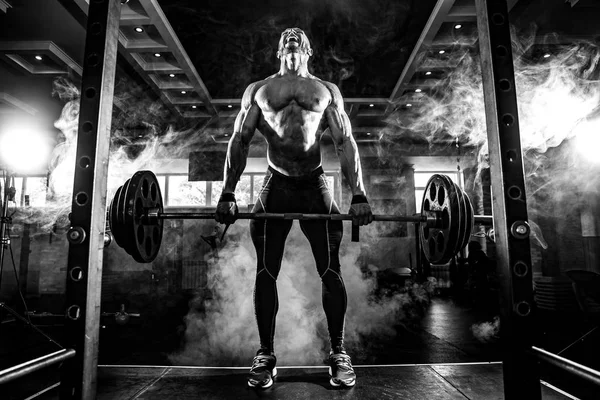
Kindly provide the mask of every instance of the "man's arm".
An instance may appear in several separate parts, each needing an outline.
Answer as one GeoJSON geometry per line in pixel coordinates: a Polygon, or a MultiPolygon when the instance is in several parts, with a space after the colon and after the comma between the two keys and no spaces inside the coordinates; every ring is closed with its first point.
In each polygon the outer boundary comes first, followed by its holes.
{"type": "Polygon", "coordinates": [[[359,195],[366,196],[362,178],[362,173],[359,155],[357,146],[352,134],[350,120],[344,109],[343,99],[337,85],[328,82],[324,82],[332,94],[332,99],[331,103],[325,111],[326,122],[331,134],[336,152],[340,161],[342,172],[348,181],[351,187],[352,196],[359,195]]]}
{"type": "Polygon", "coordinates": [[[250,143],[256,129],[261,111],[254,100],[254,96],[257,88],[257,83],[252,83],[246,90],[242,98],[241,109],[235,120],[233,133],[228,145],[226,160],[224,168],[224,185],[222,193],[234,193],[237,184],[246,166],[250,143]]]}

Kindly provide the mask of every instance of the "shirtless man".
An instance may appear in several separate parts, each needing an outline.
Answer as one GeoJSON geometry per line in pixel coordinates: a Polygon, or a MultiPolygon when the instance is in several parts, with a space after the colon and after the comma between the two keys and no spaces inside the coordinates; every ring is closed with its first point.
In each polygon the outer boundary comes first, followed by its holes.
{"type": "MultiPolygon", "coordinates": [[[[233,223],[237,210],[234,194],[236,185],[245,168],[251,139],[256,129],[265,137],[268,145],[267,159],[269,165],[259,197],[252,212],[289,213],[340,213],[329,189],[321,164],[320,138],[328,127],[341,164],[342,171],[351,186],[352,198],[350,211],[354,224],[365,225],[373,220],[371,209],[366,198],[357,146],[352,136],[349,118],[345,112],[342,96],[337,86],[319,79],[308,72],[308,59],[313,54],[308,38],[300,28],[290,28],[282,32],[276,57],[280,59],[280,71],[264,80],[250,84],[244,93],[240,111],[235,122],[233,134],[229,143],[225,166],[224,187],[216,211],[216,222],[233,223]]],[[[278,301],[276,281],[280,268],[286,238],[292,226],[292,220],[251,220],[250,225],[251,235],[257,254],[257,271],[254,295],[254,305],[260,340],[260,347],[253,361],[248,380],[249,387],[267,388],[271,386],[277,373],[273,344],[278,301]]],[[[322,284],[322,299],[331,341],[330,364],[330,383],[334,386],[354,386],[356,378],[350,359],[344,348],[344,321],[347,303],[346,291],[340,271],[339,250],[343,232],[342,221],[300,220],[300,227],[310,243],[322,284]]]]}

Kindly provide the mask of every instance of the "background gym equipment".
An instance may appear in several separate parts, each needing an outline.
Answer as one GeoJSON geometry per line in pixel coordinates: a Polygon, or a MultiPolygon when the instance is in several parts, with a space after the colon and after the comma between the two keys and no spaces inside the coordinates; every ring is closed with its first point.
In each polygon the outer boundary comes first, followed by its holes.
{"type": "MultiPolygon", "coordinates": [[[[168,213],[163,212],[163,202],[157,178],[151,171],[138,171],[120,187],[116,191],[109,208],[108,217],[111,231],[117,244],[124,249],[137,261],[143,263],[150,263],[156,258],[162,241],[164,219],[214,219],[215,213],[192,213],[188,212],[168,213]]],[[[425,256],[430,263],[438,264],[445,263],[466,246],[473,230],[474,223],[491,223],[491,216],[475,216],[471,202],[467,194],[446,175],[436,174],[431,177],[426,186],[421,208],[421,213],[410,216],[396,215],[374,215],[374,221],[390,221],[419,223],[419,234],[425,256]]],[[[348,214],[248,213],[239,213],[236,219],[341,220],[352,220],[353,216],[348,214]]],[[[355,236],[358,226],[353,226],[355,236]]]]}

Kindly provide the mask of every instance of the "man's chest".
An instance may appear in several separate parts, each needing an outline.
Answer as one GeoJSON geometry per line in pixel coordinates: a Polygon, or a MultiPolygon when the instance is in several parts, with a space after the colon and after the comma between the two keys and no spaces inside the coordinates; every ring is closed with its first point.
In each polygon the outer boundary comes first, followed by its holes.
{"type": "Polygon", "coordinates": [[[324,84],[314,79],[299,78],[295,79],[276,79],[263,85],[256,93],[256,100],[259,106],[263,111],[270,112],[278,112],[291,105],[296,105],[308,111],[323,112],[329,104],[331,100],[331,94],[324,84]]]}

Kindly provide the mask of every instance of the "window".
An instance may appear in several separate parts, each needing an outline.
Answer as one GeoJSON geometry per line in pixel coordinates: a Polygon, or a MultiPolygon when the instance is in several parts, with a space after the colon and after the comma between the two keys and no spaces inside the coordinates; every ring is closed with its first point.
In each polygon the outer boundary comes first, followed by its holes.
{"type": "MultiPolygon", "coordinates": [[[[16,189],[14,203],[18,207],[26,206],[37,207],[43,207],[46,205],[47,187],[47,176],[20,176],[18,177],[14,177],[14,182],[12,185],[16,189]]],[[[4,185],[4,181],[3,179],[2,185],[4,185]]]]}
{"type": "MultiPolygon", "coordinates": [[[[224,184],[220,181],[205,182],[203,181],[188,181],[188,175],[184,174],[163,174],[157,176],[163,197],[164,206],[179,207],[216,206],[224,184]]],[[[257,200],[263,184],[264,178],[264,173],[249,173],[242,175],[237,185],[235,194],[237,202],[239,206],[245,206],[254,204],[257,200]]],[[[327,181],[330,189],[337,201],[336,179],[339,179],[337,171],[332,173],[327,173],[327,181]]]]}
{"type": "Polygon", "coordinates": [[[415,190],[415,196],[416,206],[417,210],[420,210],[423,199],[424,191],[430,178],[435,174],[441,174],[448,175],[452,180],[460,186],[462,186],[462,173],[457,171],[429,171],[425,172],[414,172],[415,190]]]}

